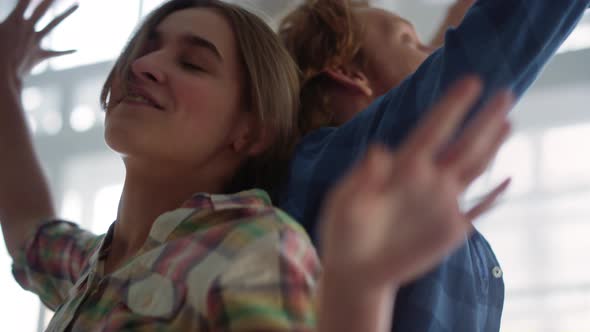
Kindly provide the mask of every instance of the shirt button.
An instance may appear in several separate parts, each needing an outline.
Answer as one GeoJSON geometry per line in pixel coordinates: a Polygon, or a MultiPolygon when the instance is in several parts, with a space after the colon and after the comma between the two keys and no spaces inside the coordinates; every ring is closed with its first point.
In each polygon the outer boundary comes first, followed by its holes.
{"type": "Polygon", "coordinates": [[[492,271],[493,276],[498,279],[503,277],[503,273],[502,269],[498,266],[497,266],[493,268],[492,271]]]}

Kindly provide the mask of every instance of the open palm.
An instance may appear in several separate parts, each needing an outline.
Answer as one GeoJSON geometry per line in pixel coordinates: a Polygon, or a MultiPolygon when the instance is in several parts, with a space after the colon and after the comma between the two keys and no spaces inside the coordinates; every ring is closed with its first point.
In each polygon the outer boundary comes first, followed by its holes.
{"type": "Polygon", "coordinates": [[[12,13],[8,16],[4,22],[0,23],[0,49],[2,49],[2,55],[0,55],[0,69],[5,71],[8,70],[14,73],[17,79],[21,79],[28,74],[35,65],[48,58],[68,54],[73,52],[72,50],[66,51],[58,51],[44,50],[41,46],[41,40],[67,17],[77,9],[76,4],[62,14],[53,19],[46,27],[39,31],[35,31],[35,26],[38,22],[46,13],[55,0],[43,0],[33,11],[29,18],[24,17],[25,13],[30,5],[31,0],[20,0],[12,13]]]}
{"type": "Polygon", "coordinates": [[[472,210],[463,213],[458,204],[458,199],[469,185],[483,172],[510,131],[505,112],[511,105],[512,97],[507,93],[499,94],[458,138],[449,143],[461,124],[467,112],[478,98],[481,89],[479,81],[468,78],[453,88],[413,133],[405,144],[394,153],[381,146],[373,146],[366,156],[333,191],[328,198],[323,212],[322,255],[324,266],[333,275],[340,275],[352,282],[368,282],[380,285],[393,283],[402,284],[417,278],[431,269],[463,242],[472,228],[471,221],[490,208],[497,198],[509,185],[507,180],[493,190],[472,210]]]}

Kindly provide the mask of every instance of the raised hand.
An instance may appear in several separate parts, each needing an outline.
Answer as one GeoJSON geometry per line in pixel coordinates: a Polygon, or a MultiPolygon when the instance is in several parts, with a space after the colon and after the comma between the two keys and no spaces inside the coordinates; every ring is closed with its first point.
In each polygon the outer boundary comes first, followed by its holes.
{"type": "Polygon", "coordinates": [[[456,28],[463,20],[468,10],[475,4],[476,0],[456,0],[448,9],[445,17],[443,21],[436,32],[431,42],[430,41],[430,46],[435,49],[443,46],[446,32],[450,28],[456,28]]]}
{"type": "Polygon", "coordinates": [[[8,75],[15,79],[20,80],[29,73],[34,66],[44,60],[53,57],[72,53],[74,50],[60,51],[45,50],[41,48],[41,40],[66,18],[76,10],[78,6],[74,5],[64,12],[53,19],[49,24],[39,31],[35,31],[35,25],[46,13],[55,0],[43,0],[33,11],[29,18],[25,18],[24,15],[30,5],[31,0],[20,0],[13,11],[4,22],[0,23],[0,48],[2,51],[0,54],[0,72],[4,75],[8,75]]]}
{"type": "Polygon", "coordinates": [[[26,125],[26,120],[20,100],[23,79],[35,65],[44,60],[52,57],[71,53],[72,51],[61,52],[41,49],[41,40],[74,11],[78,6],[73,6],[62,14],[53,19],[49,24],[39,31],[35,31],[35,25],[43,17],[55,0],[42,0],[39,5],[32,9],[32,15],[28,18],[23,17],[29,8],[31,0],[20,0],[11,14],[0,25],[0,154],[2,161],[0,172],[0,221],[5,242],[11,255],[16,255],[36,228],[40,220],[46,220],[56,215],[49,187],[33,148],[32,139],[26,125]]]}
{"type": "Polygon", "coordinates": [[[467,12],[476,2],[476,0],[455,0],[453,4],[448,8],[446,18],[445,16],[445,21],[447,25],[447,28],[453,27],[457,27],[461,23],[467,12]]]}
{"type": "Polygon", "coordinates": [[[454,4],[450,7],[448,11],[448,15],[452,17],[453,22],[458,25],[462,20],[464,17],[466,13],[476,2],[476,0],[455,0],[454,4]]]}
{"type": "Polygon", "coordinates": [[[472,210],[463,212],[459,207],[458,199],[465,190],[486,168],[507,136],[510,128],[506,115],[513,102],[510,93],[498,94],[457,138],[453,139],[469,110],[480,95],[481,83],[476,79],[467,79],[454,86],[399,149],[393,154],[385,148],[377,146],[371,148],[367,155],[329,195],[324,206],[321,252],[327,283],[336,279],[362,289],[387,289],[388,284],[399,286],[421,276],[442,261],[444,257],[464,242],[472,228],[472,221],[492,206],[498,196],[507,188],[509,181],[505,181],[492,191],[472,210]]]}

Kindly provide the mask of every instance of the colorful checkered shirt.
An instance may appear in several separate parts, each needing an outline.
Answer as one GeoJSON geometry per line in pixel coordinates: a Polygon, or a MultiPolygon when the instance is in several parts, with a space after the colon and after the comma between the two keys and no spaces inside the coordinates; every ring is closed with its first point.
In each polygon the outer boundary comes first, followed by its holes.
{"type": "Polygon", "coordinates": [[[13,271],[16,280],[26,289],[35,292],[54,313],[47,331],[312,331],[315,324],[313,293],[319,274],[319,261],[306,233],[285,213],[272,207],[265,191],[252,190],[232,195],[197,194],[180,208],[163,214],[155,220],[146,242],[136,256],[108,276],[103,273],[104,258],[108,255],[114,226],[104,235],[98,236],[83,230],[70,222],[55,220],[43,223],[14,262],[13,271]]]}

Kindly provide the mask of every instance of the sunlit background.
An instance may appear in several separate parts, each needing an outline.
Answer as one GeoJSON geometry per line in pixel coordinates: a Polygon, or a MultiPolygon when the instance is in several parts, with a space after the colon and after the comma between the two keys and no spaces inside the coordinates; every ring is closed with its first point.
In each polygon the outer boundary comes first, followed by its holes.
{"type": "MultiPolygon", "coordinates": [[[[491,168],[470,192],[476,197],[508,174],[515,178],[510,192],[496,210],[477,224],[492,244],[502,265],[507,289],[502,332],[542,331],[546,332],[590,331],[590,221],[590,31],[590,15],[582,23],[513,113],[516,131],[491,168]]],[[[22,96],[32,132],[62,216],[98,233],[103,233],[114,219],[124,173],[122,163],[104,144],[102,136],[104,116],[98,104],[99,91],[113,60],[140,19],[162,0],[82,0],[80,9],[46,39],[46,46],[55,49],[78,49],[76,54],[53,60],[38,67],[27,82],[22,96]]],[[[0,248],[0,283],[4,292],[0,298],[0,330],[30,332],[43,330],[51,315],[40,303],[35,296],[24,291],[14,282],[10,270],[11,261],[3,244],[0,248]]],[[[395,10],[415,23],[420,34],[428,39],[441,18],[449,1],[390,0],[377,2],[382,6],[395,10]]],[[[252,0],[244,3],[266,17],[272,24],[295,0],[252,0]]],[[[69,6],[73,0],[60,0],[42,24],[69,6]]],[[[14,6],[16,0],[1,0],[0,17],[4,17],[14,6]]]]}

